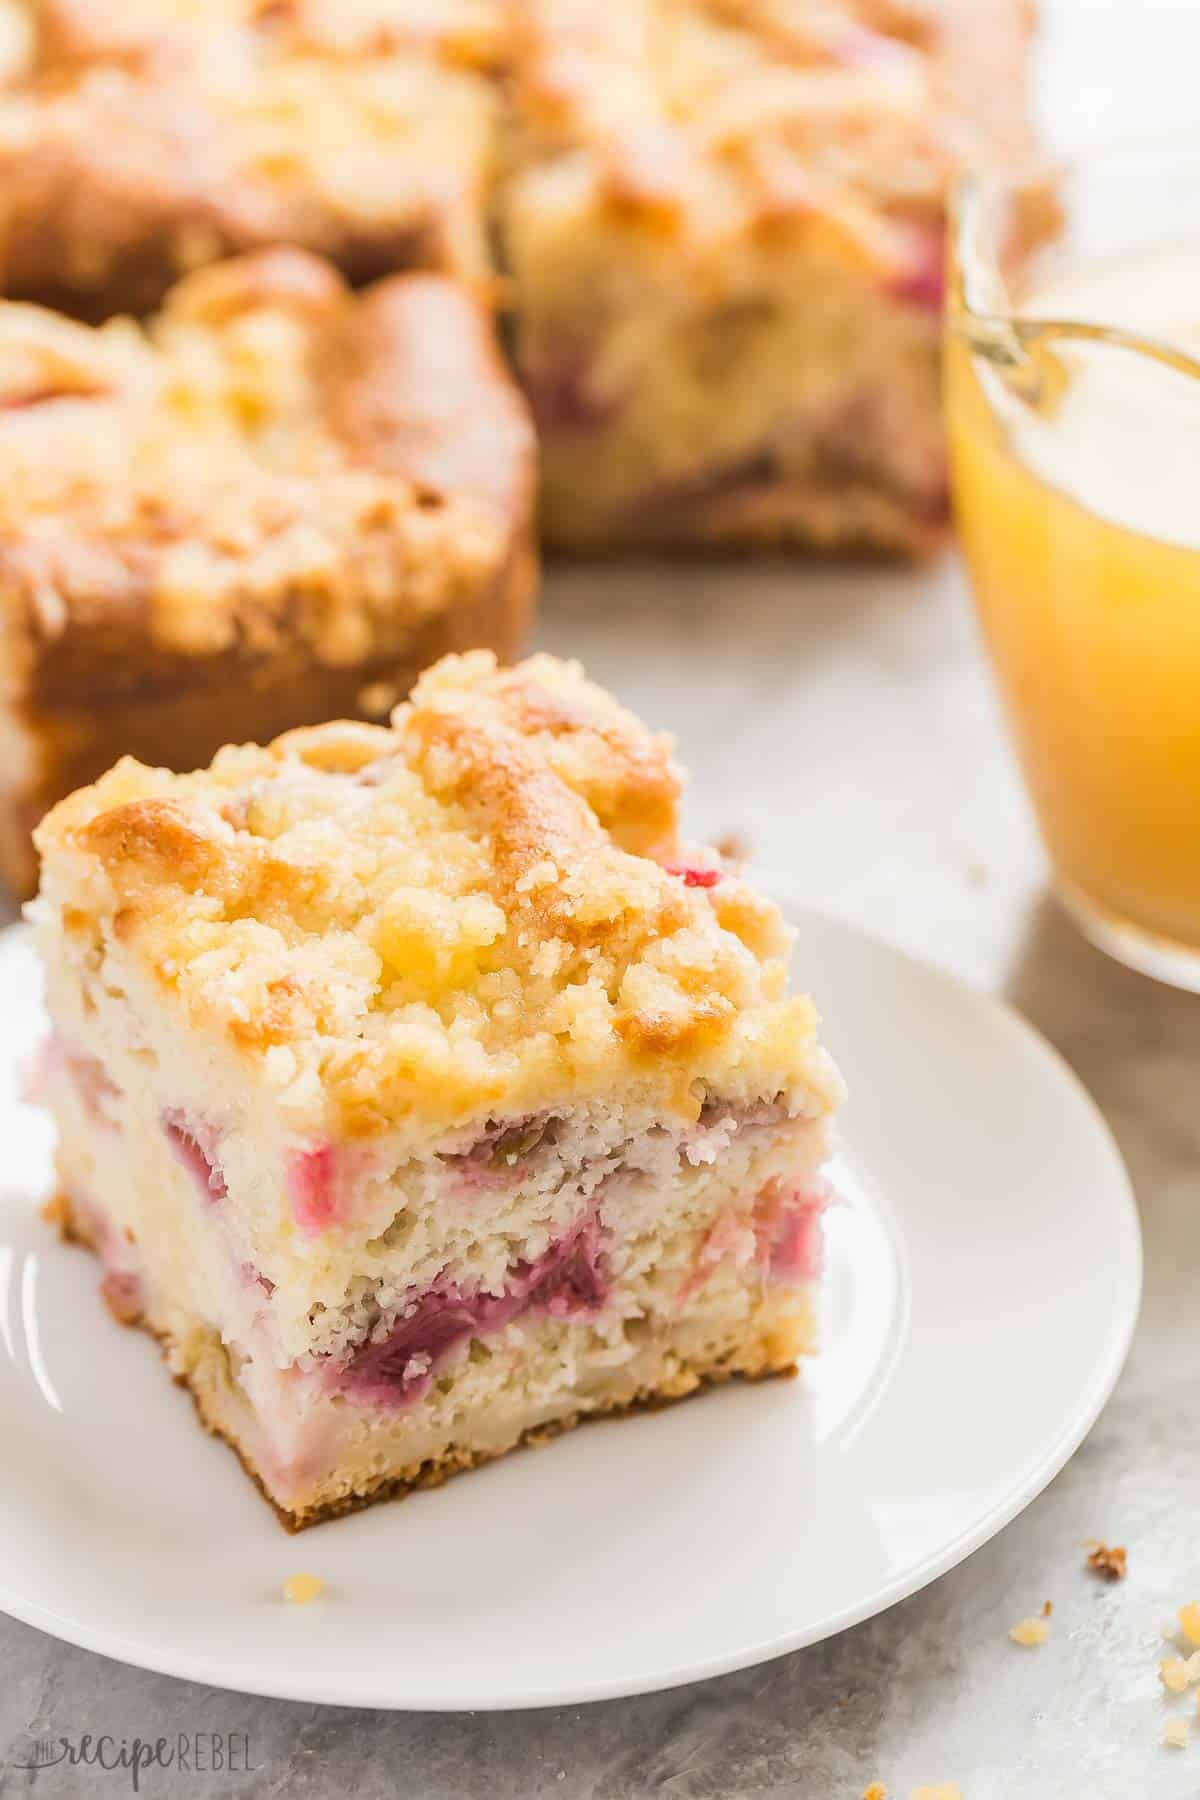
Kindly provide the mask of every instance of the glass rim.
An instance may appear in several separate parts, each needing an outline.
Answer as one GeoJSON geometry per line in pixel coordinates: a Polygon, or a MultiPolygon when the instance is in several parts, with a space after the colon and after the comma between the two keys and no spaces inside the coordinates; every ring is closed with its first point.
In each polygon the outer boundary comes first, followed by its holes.
{"type": "Polygon", "coordinates": [[[1069,340],[1106,343],[1139,353],[1200,381],[1200,358],[1166,339],[1111,323],[1099,324],[1061,314],[1019,309],[1010,296],[997,243],[989,243],[985,220],[987,208],[1040,188],[1051,194],[1065,179],[1098,174],[1109,168],[1161,167],[1163,161],[1200,166],[1200,131],[1190,130],[1104,142],[1059,155],[1033,155],[1011,162],[974,166],[963,170],[952,185],[948,205],[948,328],[965,326],[969,334],[1007,342],[1018,353],[1038,344],[1069,340]],[[985,285],[992,295],[1002,294],[1004,303],[981,302],[980,291],[985,285]]]}

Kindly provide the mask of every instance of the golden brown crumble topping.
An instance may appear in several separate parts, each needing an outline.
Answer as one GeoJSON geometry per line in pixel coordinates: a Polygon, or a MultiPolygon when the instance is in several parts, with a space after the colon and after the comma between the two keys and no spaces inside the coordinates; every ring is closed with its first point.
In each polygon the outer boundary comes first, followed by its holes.
{"type": "Polygon", "coordinates": [[[405,47],[430,47],[448,62],[474,66],[496,63],[503,49],[504,0],[38,0],[38,47],[42,64],[53,67],[96,60],[177,61],[198,54],[223,33],[253,33],[274,50],[318,50],[330,55],[362,55],[405,47]]]}
{"type": "Polygon", "coordinates": [[[39,828],[44,908],[65,908],[147,973],[194,1030],[214,1033],[261,1066],[293,1107],[341,1132],[368,1133],[407,1121],[458,1123],[488,1110],[520,1115],[556,1098],[616,1095],[696,1118],[709,1085],[730,1098],[783,1094],[820,1111],[837,1102],[839,1080],[816,1043],[812,1003],[785,992],[789,935],[778,914],[705,851],[690,859],[678,840],[679,777],[666,739],[654,736],[572,666],[539,656],[509,671],[478,652],[445,659],[425,674],[388,729],[344,722],[292,732],[267,747],[225,748],[208,771],[179,777],[125,760],[99,782],[64,801],[39,828]]]}
{"type": "MultiPolygon", "coordinates": [[[[887,259],[890,240],[879,213],[928,218],[940,213],[948,175],[972,152],[1024,145],[1020,79],[1002,79],[982,65],[979,44],[998,54],[980,7],[952,0],[921,7],[884,0],[816,0],[799,8],[785,0],[580,0],[520,0],[516,94],[524,157],[533,162],[566,153],[577,175],[581,151],[592,157],[592,172],[611,206],[637,209],[666,227],[729,234],[739,219],[810,216],[842,241],[846,254],[887,259]]],[[[1020,56],[1022,33],[1006,31],[1004,53],[1020,56]]],[[[996,17],[1011,20],[1015,7],[1003,0],[996,17]]]]}
{"type": "Polygon", "coordinates": [[[5,232],[5,286],[12,294],[109,312],[153,306],[173,278],[227,253],[290,242],[329,256],[357,280],[412,266],[484,274],[486,193],[496,170],[499,90],[490,73],[504,43],[502,9],[492,0],[118,0],[41,0],[33,68],[23,73],[19,56],[0,104],[0,216],[5,232]]]}

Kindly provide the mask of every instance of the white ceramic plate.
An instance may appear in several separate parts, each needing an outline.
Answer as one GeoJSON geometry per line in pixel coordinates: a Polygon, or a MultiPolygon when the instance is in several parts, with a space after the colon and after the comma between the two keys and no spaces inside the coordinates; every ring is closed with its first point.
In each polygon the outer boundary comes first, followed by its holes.
{"type": "Polygon", "coordinates": [[[41,1030],[37,977],[23,933],[0,936],[0,1444],[0,1608],[63,1639],[132,1663],[221,1686],[310,1701],[420,1709],[516,1708],[639,1693],[734,1669],[816,1641],[884,1608],[955,1565],[1030,1502],[1079,1445],[1115,1382],[1134,1327],[1140,1287],[1140,1235],[1127,1177],[1105,1125],[1072,1074],[1032,1031],[1005,1009],[843,924],[801,913],[797,972],[816,995],[851,1089],[838,1176],[846,1201],[828,1217],[827,1351],[798,1381],[732,1386],[673,1410],[590,1427],[409,1500],[287,1538],[226,1448],[204,1436],[145,1335],[116,1329],[98,1299],[92,1259],[56,1243],[34,1208],[49,1183],[50,1128],[19,1100],[18,1070],[41,1030]],[[299,1569],[324,1577],[327,1597],[302,1610],[281,1601],[281,1582],[299,1569]]]}

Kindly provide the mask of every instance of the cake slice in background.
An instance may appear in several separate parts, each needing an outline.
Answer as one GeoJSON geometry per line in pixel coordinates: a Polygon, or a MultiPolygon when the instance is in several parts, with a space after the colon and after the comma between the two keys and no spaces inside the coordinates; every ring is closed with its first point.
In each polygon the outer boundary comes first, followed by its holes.
{"type": "Polygon", "coordinates": [[[516,358],[541,434],[545,539],[563,547],[805,544],[919,553],[942,541],[949,521],[938,373],[946,187],[965,159],[1025,148],[1024,69],[1030,14],[1023,0],[813,0],[803,5],[723,0],[521,0],[514,86],[514,175],[500,197],[503,249],[511,267],[516,358]]]}
{"type": "Polygon", "coordinates": [[[124,319],[93,329],[32,306],[0,302],[0,872],[19,893],[36,881],[30,830],[46,807],[126,754],[184,769],[207,762],[219,746],[343,714],[384,717],[422,667],[445,651],[487,644],[508,657],[521,648],[534,584],[532,436],[524,406],[498,358],[489,315],[466,288],[438,275],[396,276],[353,294],[330,265],[301,251],[276,249],[215,265],[182,281],[144,329],[124,319]]]}
{"type": "Polygon", "coordinates": [[[0,204],[4,291],[94,318],[151,309],[176,278],[225,254],[291,243],[328,256],[356,283],[413,266],[481,278],[486,273],[485,213],[496,160],[499,92],[490,72],[503,43],[502,17],[494,0],[216,0],[38,0],[32,62],[0,38],[0,77],[8,73],[10,91],[0,99],[0,204]]]}
{"type": "Polygon", "coordinates": [[[111,1309],[155,1332],[209,1427],[229,1440],[288,1525],[297,1527],[464,1468],[590,1415],[684,1395],[713,1379],[788,1370],[813,1343],[824,1156],[841,1082],[818,1042],[812,1003],[787,993],[789,934],[777,913],[714,855],[681,844],[671,750],[571,667],[541,656],[508,671],[480,652],[439,662],[385,727],[340,722],[288,734],[266,748],[225,748],[208,771],[179,777],[128,760],[60,805],[39,828],[43,889],[32,909],[56,1035],[41,1078],[59,1129],[60,1220],[100,1254],[111,1309]]]}

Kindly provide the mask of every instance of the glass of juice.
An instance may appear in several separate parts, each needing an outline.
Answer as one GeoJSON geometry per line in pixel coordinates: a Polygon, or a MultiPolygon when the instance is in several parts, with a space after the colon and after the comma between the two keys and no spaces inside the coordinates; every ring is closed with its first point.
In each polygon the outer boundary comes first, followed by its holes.
{"type": "Polygon", "coordinates": [[[1090,939],[1124,962],[1176,985],[1200,991],[1200,142],[1099,152],[1068,163],[969,178],[958,194],[951,241],[946,376],[954,497],[962,545],[1013,737],[1062,900],[1090,939]]]}

